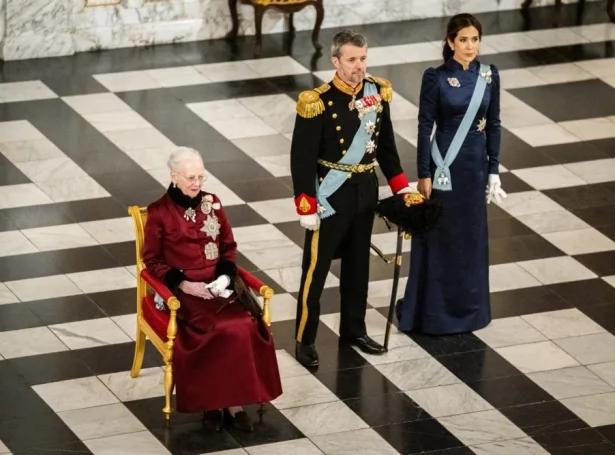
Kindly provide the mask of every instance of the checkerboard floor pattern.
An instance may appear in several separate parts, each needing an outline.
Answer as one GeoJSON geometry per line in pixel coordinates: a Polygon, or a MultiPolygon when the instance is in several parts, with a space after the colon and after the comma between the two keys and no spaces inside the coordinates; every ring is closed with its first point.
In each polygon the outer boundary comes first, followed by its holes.
{"type": "MultiPolygon", "coordinates": [[[[499,66],[502,80],[502,181],[509,196],[501,207],[489,205],[493,324],[477,333],[447,337],[393,334],[391,352],[379,358],[337,344],[339,264],[333,266],[323,294],[319,340],[322,366],[312,374],[295,361],[293,333],[303,236],[293,208],[288,156],[297,94],[332,77],[327,58],[312,56],[307,34],[299,33],[290,56],[284,52],[281,35],[265,36],[264,59],[250,60],[251,37],[233,54],[223,41],[123,50],[58,59],[3,63],[0,75],[0,428],[0,454],[80,453],[97,455],[148,454],[399,454],[464,455],[615,454],[615,26],[604,21],[602,5],[590,4],[582,26],[575,23],[575,6],[564,7],[563,28],[550,29],[552,8],[532,9],[532,28],[529,32],[517,11],[479,15],[487,35],[481,48],[482,60],[499,66]],[[247,408],[257,422],[255,433],[203,431],[199,415],[175,414],[168,428],[162,418],[161,360],[150,345],[140,379],[130,379],[135,323],[135,266],[132,226],[125,209],[131,204],[145,205],[157,198],[169,182],[164,160],[175,145],[193,146],[203,153],[209,175],[206,187],[220,196],[231,219],[240,251],[240,264],[274,286],[273,327],[285,392],[258,417],[255,406],[247,408]]],[[[417,100],[423,69],[439,64],[441,19],[360,26],[370,40],[370,73],[392,80],[395,92],[392,110],[400,153],[407,174],[415,179],[417,100]]],[[[382,342],[393,269],[374,255],[370,275],[368,333],[382,342]]],[[[372,241],[388,255],[394,252],[396,235],[377,222],[372,241]]],[[[407,276],[410,244],[406,242],[403,275],[407,276]]],[[[382,175],[381,195],[389,194],[382,175]]],[[[324,30],[326,40],[336,31],[324,30]]]]}

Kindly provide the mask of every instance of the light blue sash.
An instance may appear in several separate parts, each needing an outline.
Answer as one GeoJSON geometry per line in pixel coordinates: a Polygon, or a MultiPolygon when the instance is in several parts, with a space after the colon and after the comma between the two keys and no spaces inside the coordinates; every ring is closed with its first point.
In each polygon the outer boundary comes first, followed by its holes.
{"type": "MultiPolygon", "coordinates": [[[[347,179],[347,172],[330,169],[326,176],[319,185],[318,178],[316,182],[317,197],[320,207],[320,218],[326,218],[336,213],[330,204],[327,199],[338,190],[347,179]]],[[[376,123],[377,113],[374,111],[369,111],[362,117],[360,126],[353,139],[352,143],[345,154],[338,163],[351,165],[360,163],[366,151],[367,142],[372,138],[372,133],[367,133],[366,126],[369,121],[376,123]]],[[[364,89],[364,96],[377,95],[378,89],[376,85],[372,83],[366,82],[364,89]]]]}
{"type": "MultiPolygon", "coordinates": [[[[437,190],[448,191],[452,191],[452,185],[450,167],[459,152],[475,118],[483,98],[487,82],[485,77],[479,74],[471,100],[463,119],[457,130],[449,147],[445,158],[443,159],[438,147],[435,133],[431,144],[431,155],[437,167],[434,177],[432,188],[437,190]]],[[[488,65],[481,64],[480,73],[487,73],[490,68],[488,65]]]]}

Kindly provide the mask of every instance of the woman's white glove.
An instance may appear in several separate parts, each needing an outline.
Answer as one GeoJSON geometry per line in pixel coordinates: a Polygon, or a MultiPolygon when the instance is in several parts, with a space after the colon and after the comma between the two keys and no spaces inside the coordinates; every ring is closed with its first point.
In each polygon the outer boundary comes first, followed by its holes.
{"type": "Polygon", "coordinates": [[[487,205],[494,199],[500,205],[503,199],[507,198],[507,194],[502,190],[501,185],[501,181],[499,175],[495,174],[490,174],[488,177],[488,184],[486,189],[487,199],[487,205]]]}
{"type": "Polygon", "coordinates": [[[316,213],[308,215],[300,215],[300,223],[303,228],[314,231],[319,229],[320,223],[320,216],[316,213]]]}
{"type": "Polygon", "coordinates": [[[221,275],[215,280],[207,285],[206,286],[211,292],[214,296],[226,298],[232,294],[232,291],[227,289],[230,284],[230,277],[226,275],[221,275]]]}

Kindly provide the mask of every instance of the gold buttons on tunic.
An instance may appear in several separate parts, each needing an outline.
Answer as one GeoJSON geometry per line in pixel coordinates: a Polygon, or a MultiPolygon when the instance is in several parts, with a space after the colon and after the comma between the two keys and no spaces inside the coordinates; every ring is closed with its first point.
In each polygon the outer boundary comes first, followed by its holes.
{"type": "Polygon", "coordinates": [[[342,153],[342,155],[345,155],[347,151],[345,150],[343,150],[342,153]]]}
{"type": "Polygon", "coordinates": [[[337,126],[336,129],[336,131],[340,131],[341,130],[341,126],[337,126]]]}
{"type": "Polygon", "coordinates": [[[336,113],[333,113],[332,116],[332,118],[336,119],[338,116],[336,113]]]}
{"type": "Polygon", "coordinates": [[[332,106],[333,105],[333,101],[329,101],[328,104],[328,106],[332,106]]]}
{"type": "Polygon", "coordinates": [[[380,118],[377,118],[377,122],[380,122],[380,118]]]}
{"type": "Polygon", "coordinates": [[[376,132],[375,135],[378,136],[379,136],[379,132],[376,132]]]}
{"type": "Polygon", "coordinates": [[[348,173],[347,175],[347,179],[350,179],[352,177],[352,173],[348,173]]]}
{"type": "Polygon", "coordinates": [[[321,178],[320,176],[319,181],[322,182],[323,180],[322,176],[321,178]]]}
{"type": "Polygon", "coordinates": [[[340,144],[343,144],[344,143],[344,139],[342,139],[344,138],[340,139],[340,144]]]}

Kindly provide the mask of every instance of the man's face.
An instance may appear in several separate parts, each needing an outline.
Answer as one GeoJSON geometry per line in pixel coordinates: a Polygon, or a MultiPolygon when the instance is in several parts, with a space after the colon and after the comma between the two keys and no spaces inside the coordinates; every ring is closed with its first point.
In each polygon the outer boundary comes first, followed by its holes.
{"type": "Polygon", "coordinates": [[[347,83],[353,86],[357,85],[364,79],[366,72],[367,46],[363,47],[358,47],[351,44],[344,44],[340,50],[340,58],[332,57],[332,61],[340,77],[347,83]]]}

